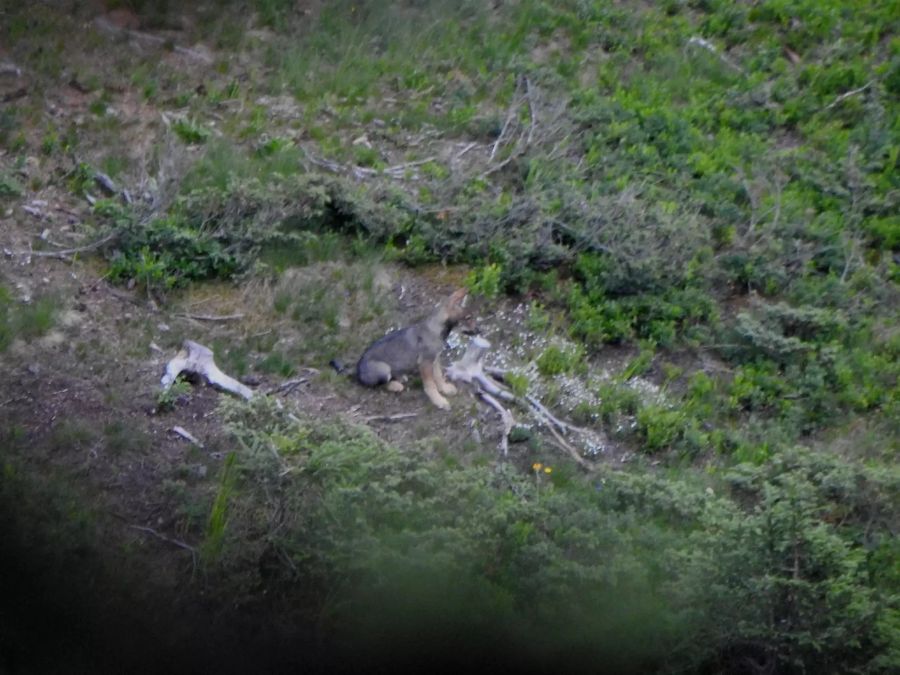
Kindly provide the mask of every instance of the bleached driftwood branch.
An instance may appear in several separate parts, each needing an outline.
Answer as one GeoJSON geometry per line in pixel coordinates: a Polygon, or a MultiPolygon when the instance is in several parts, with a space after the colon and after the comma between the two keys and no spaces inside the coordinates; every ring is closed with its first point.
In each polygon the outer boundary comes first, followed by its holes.
{"type": "Polygon", "coordinates": [[[252,398],[253,392],[246,386],[221,371],[215,363],[212,350],[200,344],[190,340],[185,340],[181,349],[178,353],[167,365],[166,372],[161,381],[164,390],[168,389],[182,372],[192,372],[202,376],[211,384],[231,393],[237,394],[248,400],[252,398]]]}
{"type": "Polygon", "coordinates": [[[508,400],[514,399],[511,393],[502,389],[484,374],[482,361],[491,344],[482,337],[475,337],[470,342],[462,358],[449,366],[446,373],[448,379],[469,383],[475,383],[477,387],[476,394],[495,410],[500,416],[503,428],[500,445],[505,456],[508,452],[509,434],[515,424],[512,414],[496,399],[499,397],[508,400]]]}
{"type": "Polygon", "coordinates": [[[502,404],[493,396],[485,391],[479,390],[478,396],[499,413],[503,426],[501,437],[500,447],[505,457],[508,454],[509,436],[512,430],[515,425],[515,421],[510,411],[502,406],[502,404]]]}
{"type": "Polygon", "coordinates": [[[472,339],[463,357],[449,366],[447,370],[447,377],[452,380],[477,384],[476,394],[499,413],[503,425],[503,432],[500,445],[506,455],[508,448],[509,434],[515,424],[512,414],[500,401],[516,403],[530,412],[542,424],[547,428],[557,445],[570,454],[577,463],[588,470],[592,470],[594,466],[582,456],[580,452],[561,435],[565,433],[580,430],[558,419],[533,396],[518,397],[487,373],[483,364],[483,358],[491,345],[487,340],[477,337],[472,339]]]}

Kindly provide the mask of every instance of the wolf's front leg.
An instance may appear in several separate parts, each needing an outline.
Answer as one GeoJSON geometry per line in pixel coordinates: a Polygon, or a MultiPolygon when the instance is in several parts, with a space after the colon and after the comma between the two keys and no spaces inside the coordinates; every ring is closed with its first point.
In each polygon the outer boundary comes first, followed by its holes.
{"type": "Polygon", "coordinates": [[[450,410],[450,403],[439,392],[434,374],[435,372],[435,362],[429,361],[422,361],[420,365],[420,372],[422,379],[425,392],[432,403],[437,407],[444,410],[450,410]]]}
{"type": "Polygon", "coordinates": [[[439,392],[445,395],[455,395],[457,392],[457,388],[452,384],[447,382],[444,378],[438,358],[436,358],[433,364],[433,374],[435,383],[439,392]]]}

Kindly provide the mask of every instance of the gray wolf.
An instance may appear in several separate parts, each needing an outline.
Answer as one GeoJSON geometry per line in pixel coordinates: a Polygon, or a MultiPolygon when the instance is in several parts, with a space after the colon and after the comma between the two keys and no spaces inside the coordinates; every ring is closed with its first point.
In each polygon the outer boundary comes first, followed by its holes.
{"type": "Polygon", "coordinates": [[[477,332],[474,319],[464,306],[467,290],[463,288],[457,290],[437,306],[430,315],[416,323],[394,331],[377,340],[367,348],[357,363],[356,378],[361,384],[372,387],[382,385],[389,391],[400,392],[405,388],[398,377],[419,371],[425,392],[431,402],[440,409],[448,410],[450,405],[445,396],[456,394],[456,388],[445,380],[438,360],[446,339],[454,328],[459,325],[463,333],[472,334],[477,332]]]}

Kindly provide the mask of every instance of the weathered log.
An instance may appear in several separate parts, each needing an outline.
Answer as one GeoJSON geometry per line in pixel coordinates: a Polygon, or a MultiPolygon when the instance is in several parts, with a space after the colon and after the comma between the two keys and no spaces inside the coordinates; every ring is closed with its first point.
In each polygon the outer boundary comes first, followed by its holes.
{"type": "Polygon", "coordinates": [[[497,411],[503,424],[503,430],[500,445],[505,455],[508,449],[509,435],[515,423],[511,413],[498,400],[516,403],[528,412],[547,429],[556,444],[571,455],[578,464],[587,470],[594,470],[594,465],[583,457],[579,451],[560,434],[570,431],[584,431],[557,418],[533,396],[518,397],[500,382],[486,373],[490,373],[497,377],[503,377],[503,372],[490,368],[485,368],[483,362],[484,357],[491,345],[488,341],[480,337],[475,337],[470,342],[462,358],[450,365],[447,369],[448,379],[477,384],[476,394],[489,405],[497,411]]]}
{"type": "Polygon", "coordinates": [[[162,378],[161,383],[164,390],[168,389],[182,372],[191,372],[202,376],[211,384],[221,389],[238,395],[248,400],[252,398],[253,392],[248,387],[222,372],[215,363],[212,350],[200,344],[190,340],[185,340],[181,349],[178,353],[167,365],[165,374],[162,378]]]}

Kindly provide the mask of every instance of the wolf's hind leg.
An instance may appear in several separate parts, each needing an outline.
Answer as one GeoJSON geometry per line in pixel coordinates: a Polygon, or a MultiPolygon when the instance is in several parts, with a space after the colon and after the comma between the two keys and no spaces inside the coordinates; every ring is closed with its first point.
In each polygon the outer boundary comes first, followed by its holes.
{"type": "Polygon", "coordinates": [[[457,388],[452,384],[445,381],[438,358],[435,359],[433,366],[433,370],[434,380],[438,390],[441,394],[448,395],[455,395],[457,392],[457,388]]]}
{"type": "Polygon", "coordinates": [[[428,361],[422,361],[420,365],[420,372],[422,379],[425,392],[432,403],[437,407],[444,410],[450,410],[450,403],[444,398],[438,390],[434,375],[434,362],[428,361]]]}
{"type": "Polygon", "coordinates": [[[360,362],[357,371],[358,379],[361,384],[372,387],[391,382],[392,373],[390,365],[382,361],[366,359],[360,362]]]}

